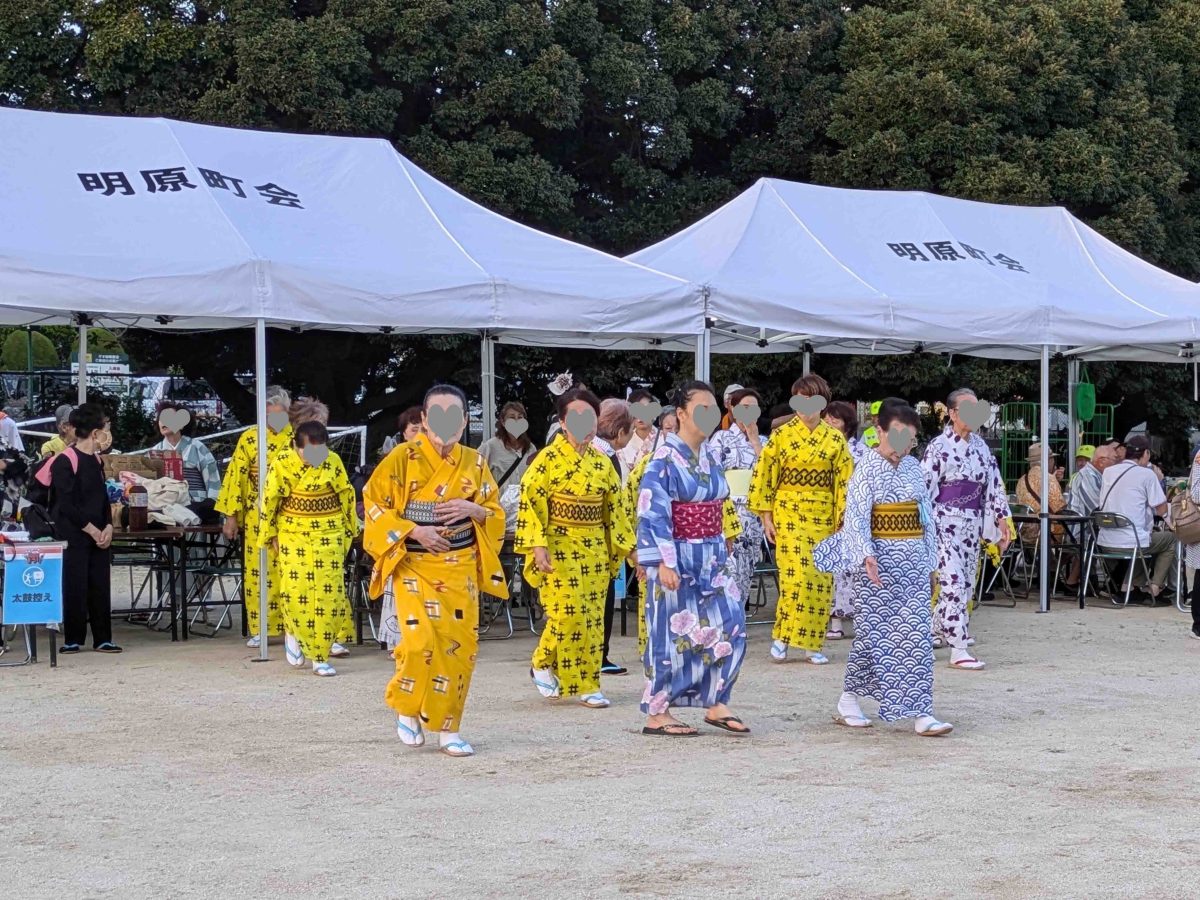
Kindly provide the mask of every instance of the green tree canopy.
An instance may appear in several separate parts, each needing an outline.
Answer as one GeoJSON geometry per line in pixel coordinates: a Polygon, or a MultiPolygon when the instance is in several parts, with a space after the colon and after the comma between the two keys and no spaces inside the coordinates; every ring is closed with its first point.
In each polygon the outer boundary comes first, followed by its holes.
{"type": "Polygon", "coordinates": [[[32,366],[36,369],[57,369],[61,364],[58,354],[51,340],[38,331],[33,331],[31,335],[24,329],[12,329],[4,339],[2,353],[0,353],[0,366],[6,371],[26,371],[30,362],[30,336],[32,340],[32,366]]]}

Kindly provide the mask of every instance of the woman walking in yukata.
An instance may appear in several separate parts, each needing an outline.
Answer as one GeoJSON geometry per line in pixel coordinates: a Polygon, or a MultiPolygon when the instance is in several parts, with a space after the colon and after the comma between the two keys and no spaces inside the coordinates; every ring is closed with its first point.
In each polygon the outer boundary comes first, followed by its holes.
{"type": "Polygon", "coordinates": [[[791,406],[797,415],[772,433],[754,469],[749,497],[749,509],[761,515],[767,540],[777,545],[780,591],[770,653],[774,662],[786,663],[791,646],[803,650],[808,664],[825,665],[829,660],[820,652],[829,622],[834,581],[830,575],[817,570],[813,563],[813,547],[836,531],[841,520],[847,483],[853,470],[853,461],[843,435],[820,419],[831,395],[827,382],[815,373],[799,378],[793,386],[791,406]]]}
{"type": "Polygon", "coordinates": [[[937,579],[937,534],[932,511],[932,498],[920,464],[909,454],[920,426],[918,414],[910,406],[887,406],[881,410],[878,422],[879,446],[864,453],[850,481],[842,530],[816,547],[814,558],[822,571],[852,575],[858,608],[842,693],[834,722],[856,729],[873,725],[860,708],[860,697],[878,701],[880,718],[886,722],[913,718],[918,736],[947,735],[954,727],[933,717],[933,645],[931,631],[931,590],[937,579]]]}
{"type": "Polygon", "coordinates": [[[352,627],[350,606],[345,589],[344,563],[351,543],[359,532],[355,493],[339,456],[329,453],[327,428],[320,421],[310,420],[295,427],[293,452],[278,453],[271,463],[263,494],[259,547],[270,546],[277,561],[275,573],[285,631],[285,649],[288,662],[296,668],[311,660],[313,674],[327,677],[337,674],[330,662],[336,638],[349,634],[352,627]]]}
{"type": "Polygon", "coordinates": [[[538,590],[547,621],[531,662],[530,676],[537,690],[546,698],[569,697],[590,708],[605,708],[611,705],[600,689],[604,633],[604,613],[609,584],[633,549],[634,538],[619,475],[610,460],[592,445],[597,429],[600,401],[586,388],[571,388],[558,397],[559,430],[522,477],[515,550],[526,557],[525,581],[538,590]]]}
{"type": "Polygon", "coordinates": [[[689,381],[677,395],[679,432],[668,436],[647,465],[638,490],[637,556],[646,576],[646,628],[648,643],[643,657],[646,683],[640,709],[648,716],[643,734],[669,736],[695,736],[698,730],[671,716],[671,707],[703,707],[705,724],[744,736],[751,731],[727,706],[744,657],[746,642],[743,598],[729,564],[728,544],[738,535],[737,514],[733,507],[724,475],[706,439],[720,424],[721,409],[709,384],[689,381]]]}
{"type": "Polygon", "coordinates": [[[762,413],[760,395],[753,389],[739,388],[729,395],[729,408],[732,421],[728,428],[717,432],[710,438],[709,443],[715,459],[724,472],[730,487],[730,495],[738,514],[740,533],[734,543],[731,554],[730,565],[743,601],[748,597],[755,569],[763,557],[763,528],[759,517],[749,509],[748,493],[751,473],[762,450],[763,441],[758,429],[758,420],[762,413]]]}

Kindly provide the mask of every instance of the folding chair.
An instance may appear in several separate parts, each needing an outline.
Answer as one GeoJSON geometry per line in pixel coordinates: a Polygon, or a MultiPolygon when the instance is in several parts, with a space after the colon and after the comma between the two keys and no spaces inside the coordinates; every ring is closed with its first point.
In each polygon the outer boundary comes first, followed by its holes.
{"type": "Polygon", "coordinates": [[[378,642],[378,636],[369,588],[372,566],[372,561],[359,542],[354,541],[344,563],[344,573],[347,597],[350,604],[355,630],[356,646],[362,646],[365,640],[364,619],[374,642],[378,642]]]}
{"type": "MultiPolygon", "coordinates": [[[[233,630],[233,609],[242,607],[243,568],[239,541],[205,541],[200,564],[194,567],[185,559],[184,564],[189,565],[188,596],[185,608],[194,608],[189,625],[189,632],[212,638],[223,628],[233,630]],[[215,624],[209,621],[209,609],[220,609],[220,615],[215,624]],[[215,599],[214,591],[219,591],[221,599],[215,599]],[[209,632],[199,630],[198,626],[207,627],[209,632]],[[233,583],[231,589],[225,582],[230,579],[233,583]]],[[[189,545],[188,550],[195,549],[189,545]]]]}
{"type": "Polygon", "coordinates": [[[1112,591],[1112,604],[1127,608],[1132,587],[1135,567],[1140,561],[1147,583],[1150,579],[1149,557],[1142,549],[1136,528],[1128,518],[1112,512],[1095,511],[1092,518],[1093,529],[1090,538],[1084,576],[1084,592],[1086,593],[1093,566],[1096,559],[1129,562],[1129,570],[1125,583],[1124,603],[1117,603],[1116,591],[1112,591]],[[1120,530],[1129,530],[1134,539],[1135,546],[1129,549],[1111,548],[1105,549],[1100,546],[1101,529],[1120,530]]]}
{"type": "Polygon", "coordinates": [[[773,579],[777,598],[780,592],[779,571],[772,547],[764,537],[763,544],[763,559],[755,567],[753,576],[756,587],[753,599],[747,597],[745,607],[747,619],[747,624],[770,624],[774,620],[764,620],[752,621],[753,617],[769,605],[768,579],[773,579]]]}

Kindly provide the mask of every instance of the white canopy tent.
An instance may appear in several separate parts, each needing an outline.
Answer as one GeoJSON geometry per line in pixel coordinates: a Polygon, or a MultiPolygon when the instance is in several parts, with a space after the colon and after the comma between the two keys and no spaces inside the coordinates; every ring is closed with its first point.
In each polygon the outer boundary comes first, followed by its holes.
{"type": "Polygon", "coordinates": [[[656,346],[664,338],[680,338],[692,349],[704,329],[703,293],[690,283],[514,223],[461,196],[401,157],[387,141],[240,130],[164,120],[0,110],[0,325],[80,324],[80,397],[86,392],[86,326],[198,329],[255,326],[260,456],[265,452],[266,327],[275,326],[416,332],[478,332],[482,339],[486,416],[493,408],[491,369],[493,339],[580,345],[656,346]]]}
{"type": "MultiPolygon", "coordinates": [[[[810,350],[841,353],[952,352],[1000,358],[1041,358],[1041,435],[1048,434],[1050,354],[1062,351],[1069,358],[1191,361],[1200,326],[1200,287],[1131,255],[1060,208],[1033,208],[981,203],[915,192],[851,190],[764,179],[696,224],[628,258],[699,283],[706,289],[710,349],[725,352],[763,352],[804,349],[806,370],[810,350]]],[[[1047,609],[1048,528],[1042,527],[1042,609],[1047,609]]],[[[1049,496],[1048,471],[1043,470],[1042,496],[1049,496]]]]}

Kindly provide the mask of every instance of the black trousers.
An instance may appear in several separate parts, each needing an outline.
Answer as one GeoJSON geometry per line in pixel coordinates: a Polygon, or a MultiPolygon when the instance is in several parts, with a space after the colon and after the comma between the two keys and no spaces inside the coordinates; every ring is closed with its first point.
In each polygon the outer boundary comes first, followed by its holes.
{"type": "Polygon", "coordinates": [[[112,640],[111,616],[111,550],[98,548],[85,534],[82,539],[70,539],[64,554],[63,581],[63,634],[65,644],[84,644],[90,623],[94,648],[112,640]]]}
{"type": "Polygon", "coordinates": [[[1200,635],[1200,568],[1194,574],[1194,578],[1191,595],[1191,612],[1193,623],[1193,631],[1200,635]]]}
{"type": "Polygon", "coordinates": [[[604,635],[602,657],[603,662],[609,661],[610,640],[613,626],[615,607],[615,582],[610,579],[608,587],[605,604],[604,617],[604,635]]]}
{"type": "Polygon", "coordinates": [[[222,523],[223,516],[215,511],[215,501],[209,497],[202,501],[189,503],[188,508],[200,518],[202,525],[218,525],[222,523]]]}

